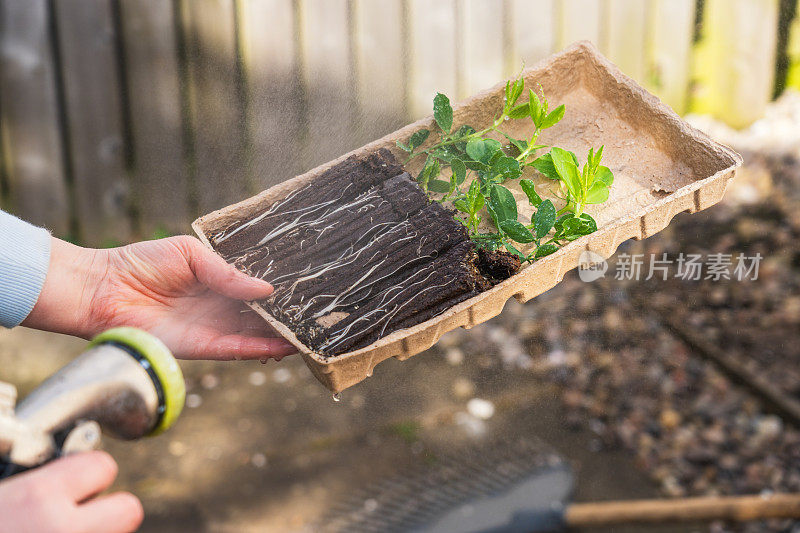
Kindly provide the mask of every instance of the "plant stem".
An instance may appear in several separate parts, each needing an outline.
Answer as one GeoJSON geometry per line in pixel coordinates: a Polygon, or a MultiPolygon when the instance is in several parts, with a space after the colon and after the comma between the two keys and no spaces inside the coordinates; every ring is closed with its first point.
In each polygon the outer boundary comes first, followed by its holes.
{"type": "MultiPolygon", "coordinates": [[[[429,154],[432,150],[468,140],[475,137],[480,137],[492,131],[496,131],[503,122],[506,115],[502,114],[491,126],[479,131],[474,132],[463,136],[442,141],[421,152],[414,153],[412,152],[403,164],[406,164],[416,157],[422,154],[429,154]]],[[[538,130],[536,134],[538,136],[538,130]]]]}
{"type": "Polygon", "coordinates": [[[520,154],[516,157],[516,161],[523,162],[532,151],[532,147],[536,145],[536,141],[540,132],[540,128],[536,128],[530,140],[527,149],[520,154]]]}

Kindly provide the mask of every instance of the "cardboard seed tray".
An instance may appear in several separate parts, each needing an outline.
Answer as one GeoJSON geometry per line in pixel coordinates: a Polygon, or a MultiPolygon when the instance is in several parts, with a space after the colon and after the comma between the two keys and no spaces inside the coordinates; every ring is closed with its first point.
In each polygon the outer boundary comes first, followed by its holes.
{"type": "MultiPolygon", "coordinates": [[[[741,156],[685,123],[677,114],[626,76],[587,42],[579,42],[523,72],[527,88],[541,86],[552,108],[563,103],[567,110],[563,120],[540,135],[540,142],[573,150],[584,163],[589,147],[605,145],[603,164],[613,169],[615,179],[608,202],[587,210],[598,222],[598,231],[562,247],[558,252],[541,259],[491,289],[448,309],[445,313],[407,329],[396,331],[364,348],[327,359],[304,346],[288,328],[256,304],[250,304],[272,327],[296,346],[314,375],[333,392],[338,392],[370,376],[378,363],[392,356],[404,360],[432,346],[446,332],[459,327],[469,328],[499,314],[511,296],[522,303],[552,288],[571,269],[577,267],[580,254],[587,249],[608,259],[624,240],[645,238],[665,228],[677,213],[700,211],[718,202],[742,161],[741,156]]],[[[316,178],[327,168],[352,155],[364,155],[385,147],[395,153],[402,162],[402,152],[394,146],[397,139],[405,142],[412,133],[422,128],[435,129],[432,117],[426,118],[241,202],[203,216],[193,223],[193,229],[207,246],[212,247],[207,237],[234,221],[260,212],[297,188],[316,178]]],[[[469,124],[478,129],[489,125],[502,105],[505,81],[454,106],[454,125],[469,124]]],[[[531,121],[508,121],[505,132],[520,139],[531,134],[531,121]]],[[[520,200],[525,199],[516,181],[505,183],[520,200]]],[[[407,165],[410,172],[418,171],[422,157],[407,165]]],[[[543,177],[536,183],[548,187],[543,177]]],[[[531,215],[521,209],[523,217],[531,215]]]]}

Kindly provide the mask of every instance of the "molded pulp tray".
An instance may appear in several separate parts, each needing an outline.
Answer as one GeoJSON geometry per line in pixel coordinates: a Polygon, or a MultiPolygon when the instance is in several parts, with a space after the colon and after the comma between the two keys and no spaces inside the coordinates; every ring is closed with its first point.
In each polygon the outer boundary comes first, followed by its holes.
{"type": "MultiPolygon", "coordinates": [[[[742,157],[689,126],[673,111],[620,72],[588,42],[579,42],[523,72],[527,88],[541,85],[552,109],[563,102],[567,111],[561,122],[541,135],[539,141],[573,150],[584,163],[589,146],[605,145],[603,164],[613,169],[615,179],[608,202],[588,210],[598,223],[598,231],[572,242],[488,290],[453,307],[438,316],[410,328],[398,330],[364,348],[330,358],[314,353],[300,342],[288,328],[256,304],[250,304],[271,326],[298,348],[313,374],[328,388],[336,393],[369,377],[378,363],[392,356],[404,360],[432,346],[446,332],[459,327],[469,328],[499,314],[510,296],[523,303],[556,285],[567,271],[577,266],[580,253],[587,249],[607,258],[628,238],[643,239],[665,228],[677,213],[699,211],[719,202],[742,157]]],[[[412,133],[422,128],[434,129],[433,117],[427,117],[324,165],[271,188],[251,198],[198,218],[192,226],[204,243],[210,247],[208,236],[235,221],[256,214],[320,175],[327,168],[352,155],[364,155],[386,147],[402,161],[404,156],[394,144],[398,140],[405,142],[412,133]]],[[[454,127],[467,123],[479,130],[492,122],[502,105],[505,82],[454,105],[454,127]]],[[[519,139],[531,135],[529,120],[508,121],[506,132],[519,139]]],[[[524,197],[516,180],[505,183],[521,201],[524,197]]],[[[407,166],[412,174],[420,168],[422,157],[407,166]]]]}

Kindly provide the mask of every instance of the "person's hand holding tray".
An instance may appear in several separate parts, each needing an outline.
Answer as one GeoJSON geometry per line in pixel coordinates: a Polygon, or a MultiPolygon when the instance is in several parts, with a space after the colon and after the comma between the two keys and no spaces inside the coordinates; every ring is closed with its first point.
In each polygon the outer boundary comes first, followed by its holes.
{"type": "Polygon", "coordinates": [[[504,82],[453,106],[441,94],[434,100],[434,115],[243,201],[199,218],[192,226],[205,244],[243,271],[272,283],[276,292],[266,300],[248,303],[278,332],[298,348],[316,378],[336,393],[370,376],[376,364],[389,357],[404,359],[431,347],[442,334],[459,326],[468,328],[498,315],[510,296],[524,302],[554,286],[588,249],[607,259],[628,238],[642,239],[661,230],[680,212],[703,210],[720,200],[742,157],[696,130],[602,57],[590,43],[580,42],[523,72],[519,80],[504,82]]]}

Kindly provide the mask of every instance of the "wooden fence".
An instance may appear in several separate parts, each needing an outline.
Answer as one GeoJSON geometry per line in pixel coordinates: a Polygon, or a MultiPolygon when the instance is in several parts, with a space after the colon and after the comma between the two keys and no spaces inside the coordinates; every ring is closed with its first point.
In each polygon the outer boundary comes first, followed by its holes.
{"type": "Polygon", "coordinates": [[[486,87],[578,39],[592,39],[616,64],[682,113],[690,110],[711,113],[741,127],[758,118],[777,87],[800,84],[800,25],[794,0],[0,0],[0,192],[4,208],[85,244],[106,245],[173,232],[185,232],[195,215],[226,205],[337,156],[429,112],[432,95],[439,90],[459,99],[486,87]]]}

